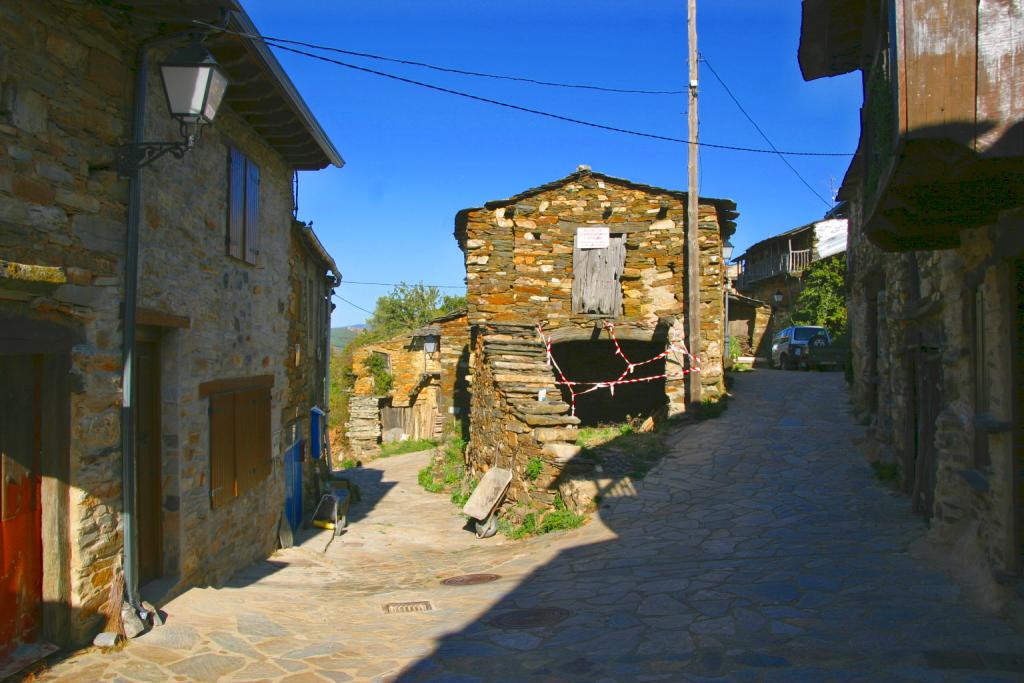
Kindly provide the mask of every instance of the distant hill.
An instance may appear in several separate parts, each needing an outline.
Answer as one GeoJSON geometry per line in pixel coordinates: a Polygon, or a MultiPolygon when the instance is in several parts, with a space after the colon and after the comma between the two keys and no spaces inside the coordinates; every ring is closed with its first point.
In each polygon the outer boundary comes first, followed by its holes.
{"type": "Polygon", "coordinates": [[[365,329],[365,325],[353,325],[355,326],[340,327],[331,329],[331,346],[337,348],[342,349],[361,332],[365,329]]]}

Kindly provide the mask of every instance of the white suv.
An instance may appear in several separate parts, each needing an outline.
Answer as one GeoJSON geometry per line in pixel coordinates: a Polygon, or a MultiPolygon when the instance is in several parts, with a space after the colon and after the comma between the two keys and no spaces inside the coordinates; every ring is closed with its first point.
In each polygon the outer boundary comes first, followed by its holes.
{"type": "Polygon", "coordinates": [[[831,339],[825,327],[811,326],[792,326],[784,329],[775,335],[772,341],[771,356],[771,363],[773,367],[788,369],[795,369],[800,366],[802,358],[806,358],[809,345],[826,346],[831,345],[831,339]]]}

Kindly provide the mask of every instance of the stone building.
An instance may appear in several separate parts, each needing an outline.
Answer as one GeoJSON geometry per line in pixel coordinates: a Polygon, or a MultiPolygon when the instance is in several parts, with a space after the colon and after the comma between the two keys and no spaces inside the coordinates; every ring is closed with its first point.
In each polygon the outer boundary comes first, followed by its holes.
{"type": "Polygon", "coordinates": [[[828,217],[767,238],[754,244],[734,260],[741,266],[734,285],[739,293],[757,301],[770,303],[770,321],[761,331],[769,336],[767,342],[760,335],[750,339],[750,344],[757,352],[759,358],[766,359],[770,358],[770,341],[773,333],[789,325],[804,286],[803,273],[813,262],[845,253],[847,246],[848,219],[834,216],[838,212],[832,212],[828,217]]]}
{"type": "Polygon", "coordinates": [[[1024,6],[1018,0],[957,0],[941,4],[912,0],[892,0],[874,4],[842,0],[805,2],[799,57],[804,77],[809,80],[861,70],[864,84],[861,140],[839,196],[850,203],[848,274],[850,287],[849,316],[854,362],[853,399],[860,416],[870,425],[870,456],[899,466],[901,484],[916,510],[929,519],[934,538],[956,544],[953,556],[991,578],[992,596],[1006,595],[998,584],[1017,582],[1024,568],[1024,446],[1021,407],[1024,403],[1024,104],[1020,83],[1024,82],[1024,6]]]}
{"type": "MultiPolygon", "coordinates": [[[[256,31],[237,3],[215,0],[178,3],[14,0],[0,4],[0,400],[3,496],[3,543],[19,550],[1,555],[0,662],[19,646],[82,643],[102,624],[114,578],[123,573],[155,602],[195,585],[221,583],[237,569],[273,551],[284,498],[281,454],[300,436],[311,404],[323,402],[330,294],[338,269],[308,228],[295,220],[294,173],[344,163],[271,53],[261,42],[224,32],[204,39],[230,83],[215,121],[180,159],[165,156],[142,169],[137,182],[123,179],[116,170],[117,151],[126,140],[172,141],[181,139],[163,90],[158,63],[190,40],[174,31],[193,27],[192,19],[220,22],[228,8],[228,28],[248,35],[256,31]],[[121,329],[129,312],[135,317],[131,393],[123,391],[124,352],[121,329]],[[128,234],[137,197],[138,271],[135,283],[127,276],[133,248],[128,234]],[[123,488],[125,465],[134,465],[137,485],[123,488]],[[124,306],[133,286],[138,308],[124,306]],[[136,531],[125,543],[126,519],[136,531]]],[[[128,600],[139,600],[129,579],[128,600]]]]}
{"type": "Polygon", "coordinates": [[[581,168],[568,177],[456,214],[455,235],[465,255],[472,356],[472,384],[468,460],[477,473],[495,465],[514,471],[510,499],[550,505],[556,492],[549,488],[578,449],[575,445],[577,424],[625,419],[626,415],[674,415],[685,410],[687,376],[699,378],[704,396],[713,399],[723,393],[724,278],[722,244],[734,230],[735,203],[722,199],[700,199],[699,217],[701,326],[700,373],[685,355],[685,233],[686,193],[648,186],[581,168]],[[533,458],[543,461],[543,475],[531,482],[523,470],[533,458]],[[556,368],[548,365],[547,343],[556,368]]]}
{"type": "Polygon", "coordinates": [[[381,442],[410,439],[439,438],[447,421],[454,419],[461,425],[467,418],[469,405],[467,377],[469,366],[469,333],[466,310],[460,310],[436,318],[420,329],[377,343],[361,347],[352,353],[352,371],[355,376],[352,395],[349,400],[350,409],[347,436],[352,454],[357,458],[371,456],[377,452],[381,442]],[[375,355],[391,380],[391,387],[386,391],[379,391],[367,360],[375,355]]]}
{"type": "MultiPolygon", "coordinates": [[[[753,358],[759,362],[763,362],[770,358],[770,345],[771,336],[769,332],[772,316],[772,311],[770,305],[762,301],[731,291],[727,293],[728,299],[728,316],[727,340],[736,339],[739,347],[739,356],[753,358]]],[[[729,358],[725,362],[729,367],[729,358]]]]}

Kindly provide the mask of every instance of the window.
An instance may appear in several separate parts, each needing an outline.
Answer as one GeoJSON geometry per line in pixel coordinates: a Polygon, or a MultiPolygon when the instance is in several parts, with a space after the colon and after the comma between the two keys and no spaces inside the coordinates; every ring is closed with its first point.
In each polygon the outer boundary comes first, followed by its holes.
{"type": "Polygon", "coordinates": [[[253,378],[249,380],[223,380],[200,385],[200,394],[208,391],[210,423],[210,485],[211,507],[216,508],[222,507],[236,497],[253,488],[271,473],[271,399],[268,378],[253,378]]]}
{"type": "Polygon", "coordinates": [[[228,254],[233,257],[255,265],[259,252],[259,195],[260,173],[259,167],[235,147],[231,145],[229,156],[229,188],[228,219],[226,241],[228,254]]]}
{"type": "Polygon", "coordinates": [[[578,243],[574,246],[572,300],[574,313],[620,316],[622,312],[622,295],[621,278],[625,261],[625,244],[623,235],[609,235],[608,247],[598,248],[581,248],[578,243]]]}

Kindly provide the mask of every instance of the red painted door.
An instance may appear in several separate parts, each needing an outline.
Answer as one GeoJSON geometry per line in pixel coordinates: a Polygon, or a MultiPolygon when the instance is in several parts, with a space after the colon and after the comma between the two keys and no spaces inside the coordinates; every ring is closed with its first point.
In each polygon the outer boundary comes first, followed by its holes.
{"type": "Polygon", "coordinates": [[[41,509],[40,500],[41,396],[42,361],[40,356],[18,355],[0,355],[0,499],[0,625],[0,661],[19,645],[37,640],[41,625],[42,587],[41,509]]]}

